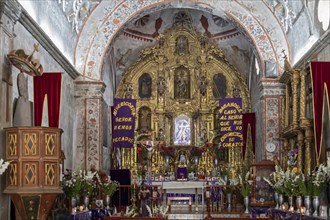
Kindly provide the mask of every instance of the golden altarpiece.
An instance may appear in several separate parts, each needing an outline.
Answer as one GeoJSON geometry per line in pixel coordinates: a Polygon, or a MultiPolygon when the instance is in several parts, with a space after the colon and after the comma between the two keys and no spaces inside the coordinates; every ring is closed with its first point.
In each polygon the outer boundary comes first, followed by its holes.
{"type": "MultiPolygon", "coordinates": [[[[250,108],[250,99],[246,84],[236,69],[228,63],[222,51],[211,44],[207,38],[189,28],[180,27],[169,30],[158,37],[155,46],[145,49],[141,52],[138,61],[127,70],[117,89],[116,98],[132,98],[137,100],[137,113],[135,140],[136,144],[145,144],[150,145],[148,156],[149,163],[148,170],[157,174],[162,172],[164,167],[164,158],[160,155],[159,148],[160,144],[175,147],[175,155],[172,159],[171,170],[175,171],[180,155],[184,154],[189,164],[191,146],[200,146],[207,141],[217,145],[220,139],[217,121],[217,110],[220,98],[241,97],[243,105],[243,112],[248,112],[250,108]]],[[[137,154],[137,146],[132,149],[121,149],[121,167],[136,172],[138,167],[137,154]]],[[[227,151],[226,163],[237,164],[241,159],[241,149],[232,148],[227,151]]],[[[209,152],[204,152],[198,166],[204,170],[209,172],[214,166],[209,152]]]]}
{"type": "Polygon", "coordinates": [[[281,134],[281,140],[283,145],[281,153],[281,166],[285,168],[287,165],[286,161],[288,161],[287,157],[287,152],[295,148],[298,149],[297,167],[299,172],[304,172],[307,176],[311,173],[314,163],[318,163],[311,158],[316,158],[315,152],[312,148],[314,139],[312,117],[312,99],[311,76],[309,70],[301,69],[293,69],[287,59],[285,59],[285,70],[279,81],[285,85],[285,95],[282,100],[282,116],[281,127],[283,128],[281,134]]]}

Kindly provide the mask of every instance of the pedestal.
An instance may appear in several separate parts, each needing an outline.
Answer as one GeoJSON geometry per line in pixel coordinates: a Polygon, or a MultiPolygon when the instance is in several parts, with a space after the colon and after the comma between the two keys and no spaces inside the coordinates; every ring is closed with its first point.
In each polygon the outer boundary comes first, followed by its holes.
{"type": "Polygon", "coordinates": [[[57,128],[33,127],[14,127],[12,128],[5,128],[6,140],[6,159],[11,162],[8,168],[6,179],[6,186],[4,193],[9,194],[22,220],[23,219],[46,219],[56,197],[59,193],[63,193],[60,184],[60,166],[61,136],[62,130],[57,128]]]}

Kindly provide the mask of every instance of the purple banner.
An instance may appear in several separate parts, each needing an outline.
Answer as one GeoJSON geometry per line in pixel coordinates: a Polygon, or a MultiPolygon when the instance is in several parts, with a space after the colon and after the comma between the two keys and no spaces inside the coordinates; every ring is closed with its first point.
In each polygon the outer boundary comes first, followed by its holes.
{"type": "Polygon", "coordinates": [[[136,118],[136,99],[114,99],[114,105],[112,108],[112,137],[113,147],[122,148],[132,148],[134,143],[135,118],[136,118]]]}
{"type": "Polygon", "coordinates": [[[243,126],[242,128],[243,123],[242,118],[243,118],[242,113],[242,102],[241,98],[229,98],[225,99],[220,99],[219,104],[219,121],[220,133],[221,137],[220,140],[223,147],[239,147],[243,146],[243,126]]]}

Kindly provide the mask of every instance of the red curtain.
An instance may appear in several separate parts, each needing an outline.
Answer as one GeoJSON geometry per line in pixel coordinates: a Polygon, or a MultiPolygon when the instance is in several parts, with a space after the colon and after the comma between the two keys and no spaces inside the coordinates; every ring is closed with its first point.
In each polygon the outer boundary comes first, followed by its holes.
{"type": "Polygon", "coordinates": [[[311,65],[312,87],[313,91],[314,117],[314,127],[315,141],[316,145],[315,146],[317,154],[317,160],[319,160],[322,145],[323,133],[323,124],[324,114],[323,109],[324,109],[323,105],[324,101],[324,91],[328,99],[328,108],[329,106],[329,98],[330,74],[330,62],[312,62],[311,65]]]}
{"type": "Polygon", "coordinates": [[[243,143],[242,154],[243,158],[245,158],[247,141],[248,139],[248,135],[249,127],[250,125],[251,133],[250,133],[252,140],[252,151],[254,155],[255,153],[255,124],[256,122],[255,117],[255,113],[243,113],[243,143]]]}
{"type": "Polygon", "coordinates": [[[58,129],[59,123],[60,102],[61,98],[61,85],[62,73],[45,73],[41,76],[35,76],[34,79],[34,116],[35,126],[41,126],[42,120],[43,106],[45,95],[47,95],[48,115],[49,127],[57,127],[58,129]]]}

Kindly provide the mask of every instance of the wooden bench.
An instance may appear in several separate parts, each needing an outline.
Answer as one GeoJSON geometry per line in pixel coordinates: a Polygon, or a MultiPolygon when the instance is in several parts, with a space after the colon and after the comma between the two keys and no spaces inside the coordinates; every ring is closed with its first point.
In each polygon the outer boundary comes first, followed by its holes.
{"type": "Polygon", "coordinates": [[[192,198],[188,196],[189,197],[168,197],[167,200],[168,207],[168,211],[171,211],[171,201],[175,201],[186,200],[189,202],[189,211],[192,211],[192,198]]]}

